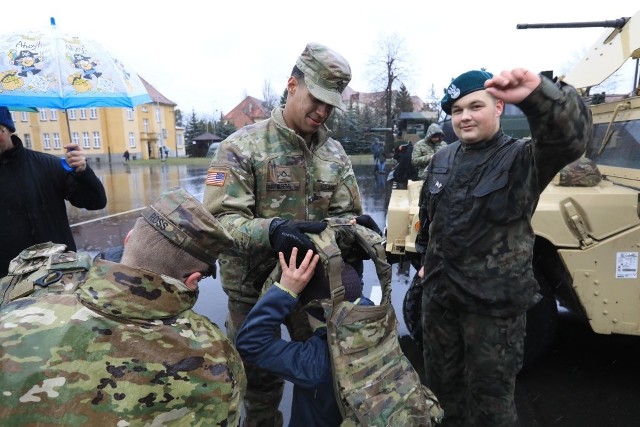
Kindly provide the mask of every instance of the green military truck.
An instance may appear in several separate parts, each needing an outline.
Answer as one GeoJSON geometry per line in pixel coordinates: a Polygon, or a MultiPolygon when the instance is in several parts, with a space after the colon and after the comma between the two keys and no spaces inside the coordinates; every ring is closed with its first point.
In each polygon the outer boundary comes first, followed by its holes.
{"type": "MultiPolygon", "coordinates": [[[[596,163],[603,179],[595,186],[561,186],[556,180],[543,191],[532,221],[536,237],[534,252],[534,270],[544,299],[528,312],[525,364],[531,363],[547,349],[555,334],[558,305],[582,317],[596,334],[640,335],[640,279],[638,275],[640,246],[640,87],[638,79],[638,63],[640,59],[640,11],[632,17],[593,23],[551,24],[524,25],[518,28],[548,28],[591,26],[609,27],[572,71],[562,78],[579,89],[591,105],[594,128],[585,155],[596,163]],[[628,58],[635,58],[636,68],[633,86],[630,93],[618,96],[589,94],[590,88],[598,85],[621,67],[628,58]]],[[[410,260],[416,267],[415,238],[420,226],[418,218],[418,202],[422,181],[410,181],[407,190],[392,190],[386,222],[386,250],[390,261],[410,260]]],[[[403,313],[409,332],[417,341],[421,339],[420,311],[421,285],[415,276],[413,282],[405,297],[403,313]]]]}

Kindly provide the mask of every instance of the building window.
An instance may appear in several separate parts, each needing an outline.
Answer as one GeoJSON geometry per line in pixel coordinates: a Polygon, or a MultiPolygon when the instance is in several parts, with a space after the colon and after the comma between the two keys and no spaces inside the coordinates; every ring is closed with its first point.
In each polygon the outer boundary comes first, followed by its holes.
{"type": "Polygon", "coordinates": [[[184,143],[184,139],[182,134],[178,134],[177,137],[177,143],[179,147],[183,147],[184,143]]]}
{"type": "Polygon", "coordinates": [[[97,119],[98,115],[97,112],[97,108],[90,108],[90,118],[93,119],[97,119]]]}
{"type": "Polygon", "coordinates": [[[26,112],[21,112],[21,121],[24,122],[28,122],[28,113],[26,112]]]}
{"type": "Polygon", "coordinates": [[[66,111],[70,120],[71,119],[75,120],[76,118],[76,110],[74,109],[70,109],[66,111]]]}
{"type": "Polygon", "coordinates": [[[135,133],[133,132],[129,132],[129,147],[131,148],[135,148],[136,146],[135,137],[135,133]]]}
{"type": "Polygon", "coordinates": [[[133,108],[129,108],[128,110],[127,108],[127,118],[130,122],[131,121],[134,119],[134,110],[133,108]]]}
{"type": "Polygon", "coordinates": [[[155,107],[155,111],[156,121],[157,123],[161,123],[161,111],[159,107],[157,107],[156,109],[155,107]]]}
{"type": "Polygon", "coordinates": [[[100,134],[98,131],[94,131],[93,134],[94,144],[94,148],[100,148],[101,146],[101,141],[100,134]]]}
{"type": "Polygon", "coordinates": [[[30,149],[33,148],[32,145],[31,135],[27,133],[26,132],[23,136],[25,147],[30,149]]]}
{"type": "Polygon", "coordinates": [[[51,109],[50,112],[50,119],[53,121],[57,121],[57,111],[55,109],[51,109]]]}
{"type": "Polygon", "coordinates": [[[85,108],[81,108],[80,111],[80,118],[81,120],[85,120],[87,117],[86,110],[85,108]]]}
{"type": "Polygon", "coordinates": [[[144,118],[143,121],[143,129],[145,133],[148,133],[149,131],[149,122],[147,118],[144,118]]]}
{"type": "Polygon", "coordinates": [[[72,142],[77,145],[79,146],[80,142],[79,137],[79,133],[77,132],[72,132],[72,142]]]}
{"type": "Polygon", "coordinates": [[[40,120],[43,121],[47,121],[46,111],[47,110],[43,109],[41,110],[40,111],[40,120]]]}
{"type": "Polygon", "coordinates": [[[142,112],[146,112],[144,113],[148,112],[148,108],[146,106],[142,106],[142,112]]]}
{"type": "Polygon", "coordinates": [[[49,150],[51,149],[51,146],[50,137],[48,133],[44,133],[43,135],[44,145],[44,149],[49,150]]]}
{"type": "Polygon", "coordinates": [[[83,141],[83,148],[90,148],[90,143],[89,132],[84,132],[82,133],[83,141]]]}
{"type": "Polygon", "coordinates": [[[61,149],[62,147],[61,148],[60,134],[56,132],[53,133],[54,143],[54,148],[57,149],[61,149]]]}

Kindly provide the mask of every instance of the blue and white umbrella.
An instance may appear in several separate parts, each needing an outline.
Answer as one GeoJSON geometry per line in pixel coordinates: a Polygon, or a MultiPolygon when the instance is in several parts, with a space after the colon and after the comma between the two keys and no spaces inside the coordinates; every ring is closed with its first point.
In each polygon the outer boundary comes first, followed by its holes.
{"type": "Polygon", "coordinates": [[[142,82],[136,73],[95,41],[80,36],[58,32],[53,18],[51,18],[51,27],[45,30],[29,30],[0,34],[0,105],[10,107],[30,107],[64,109],[99,107],[131,107],[152,101],[142,82]]]}

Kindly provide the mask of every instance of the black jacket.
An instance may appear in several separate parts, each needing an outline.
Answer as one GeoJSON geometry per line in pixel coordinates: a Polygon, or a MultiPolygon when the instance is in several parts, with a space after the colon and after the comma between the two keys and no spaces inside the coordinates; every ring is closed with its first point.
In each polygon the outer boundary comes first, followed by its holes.
{"type": "Polygon", "coordinates": [[[15,147],[0,155],[0,277],[5,276],[10,261],[24,249],[35,244],[50,241],[67,245],[67,250],[76,251],[76,247],[68,221],[65,200],[69,201],[73,206],[90,210],[99,210],[106,206],[106,193],[100,180],[88,166],[82,174],[70,173],[63,170],[59,157],[26,149],[19,138],[13,134],[12,139],[15,147]]]}

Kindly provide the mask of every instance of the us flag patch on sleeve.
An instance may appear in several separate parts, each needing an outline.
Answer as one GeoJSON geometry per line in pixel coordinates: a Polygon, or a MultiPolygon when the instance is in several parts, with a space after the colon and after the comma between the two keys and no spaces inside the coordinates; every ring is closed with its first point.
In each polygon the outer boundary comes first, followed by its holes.
{"type": "Polygon", "coordinates": [[[223,186],[226,179],[226,172],[210,169],[207,174],[205,181],[205,185],[218,186],[223,186]]]}

